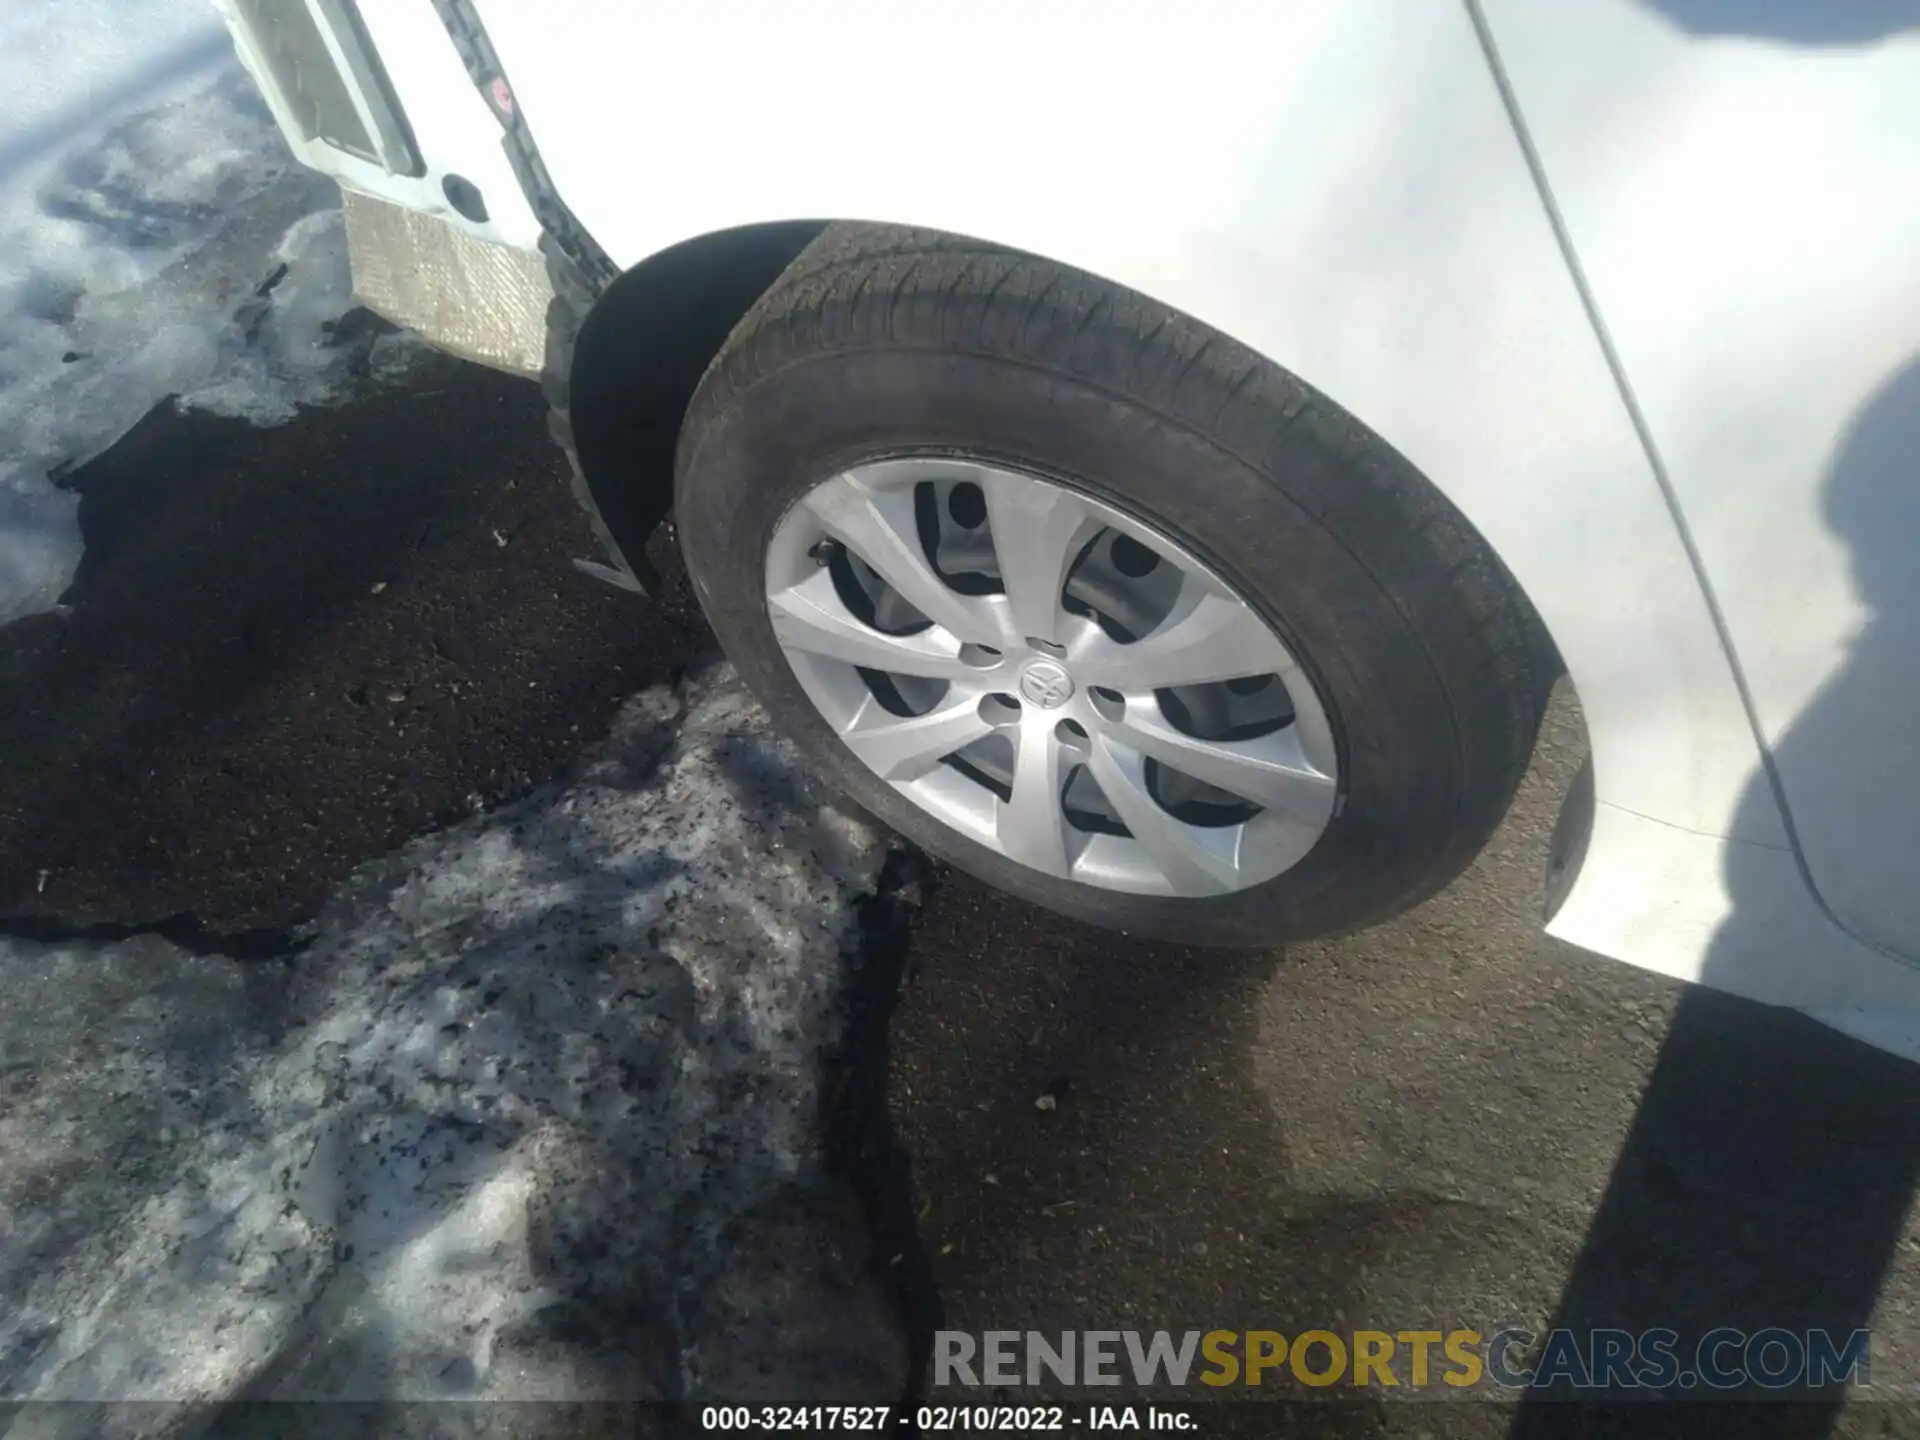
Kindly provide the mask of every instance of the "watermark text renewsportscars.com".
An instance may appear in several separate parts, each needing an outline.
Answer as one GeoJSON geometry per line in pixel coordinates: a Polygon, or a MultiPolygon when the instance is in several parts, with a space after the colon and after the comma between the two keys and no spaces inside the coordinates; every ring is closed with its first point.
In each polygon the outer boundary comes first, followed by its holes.
{"type": "Polygon", "coordinates": [[[1405,1389],[1482,1387],[1514,1391],[1655,1391],[1804,1390],[1871,1384],[1870,1332],[1719,1327],[1684,1342],[1675,1329],[1500,1330],[1487,1334],[1469,1329],[1246,1331],[938,1331],[934,1337],[932,1375],[934,1388],[1053,1386],[1275,1387],[1405,1389]]]}

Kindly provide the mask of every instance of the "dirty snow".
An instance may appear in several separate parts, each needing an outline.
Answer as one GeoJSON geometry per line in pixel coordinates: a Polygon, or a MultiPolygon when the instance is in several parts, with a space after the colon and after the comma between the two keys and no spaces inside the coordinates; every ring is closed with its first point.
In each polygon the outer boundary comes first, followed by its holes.
{"type": "Polygon", "coordinates": [[[572,782],[418,843],[358,874],[319,919],[311,948],[278,962],[194,956],[150,937],[112,944],[0,944],[0,1400],[150,1401],[143,1405],[26,1407],[33,1433],[154,1434],[208,1419],[183,1405],[228,1399],[640,1399],[698,1393],[700,1368],[791,1385],[768,1327],[828,1354],[829,1401],[893,1399],[906,1364],[889,1300],[868,1272],[857,1208],[835,1203],[820,1174],[823,1057],[838,1036],[861,896],[874,886],[883,848],[871,831],[809,796],[790,753],[726,671],[688,692],[649,691],[626,707],[613,739],[572,782]],[[808,1317],[789,1273],[774,1298],[740,1294],[755,1278],[727,1275],[727,1254],[804,1251],[811,1243],[842,1272],[808,1317]],[[757,1322],[753,1355],[729,1356],[726,1327],[701,1318],[704,1295],[757,1322]]]}
{"type": "Polygon", "coordinates": [[[7,0],[0,13],[0,293],[0,624],[55,606],[82,554],[74,497],[53,482],[106,448],[167,396],[262,424],[291,418],[295,406],[332,399],[348,376],[349,356],[324,344],[327,328],[349,304],[349,280],[337,189],[293,162],[207,0],[7,0]]]}

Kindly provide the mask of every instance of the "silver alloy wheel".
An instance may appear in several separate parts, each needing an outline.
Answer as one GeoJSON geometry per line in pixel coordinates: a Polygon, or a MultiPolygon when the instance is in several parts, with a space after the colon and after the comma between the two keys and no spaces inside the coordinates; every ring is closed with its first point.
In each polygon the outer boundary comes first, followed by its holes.
{"type": "Polygon", "coordinates": [[[1207,897],[1258,885],[1296,864],[1317,842],[1337,808],[1339,776],[1331,725],[1311,682],[1276,634],[1225,582],[1166,536],[1084,493],[1001,465],[960,458],[914,457],[865,463],[818,484],[783,516],[768,547],[765,576],[773,631],[804,691],[856,758],[930,815],[1004,856],[1048,875],[1133,893],[1207,897]]]}

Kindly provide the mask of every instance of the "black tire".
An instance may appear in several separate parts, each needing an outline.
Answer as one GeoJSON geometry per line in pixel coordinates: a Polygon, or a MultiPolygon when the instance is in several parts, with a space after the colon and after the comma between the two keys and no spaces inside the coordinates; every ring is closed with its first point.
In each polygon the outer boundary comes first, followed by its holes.
{"type": "Polygon", "coordinates": [[[1503,816],[1529,759],[1541,709],[1532,616],[1509,577],[1461,515],[1382,439],[1294,376],[1190,318],[1076,270],[954,237],[860,225],[826,230],[741,322],[705,377],[686,415],[678,450],[675,513],[693,584],[721,643],[775,720],[825,778],[898,832],[985,881],[1061,912],[1133,933],[1211,944],[1264,945],[1373,924],[1433,893],[1468,865],[1503,816]],[[1216,898],[1172,899],[1124,894],[1040,875],[936,822],[852,758],[800,688],[773,636],[764,595],[766,546],[783,512],[818,482],[858,461],[917,451],[970,452],[1011,462],[1075,485],[1154,524],[1211,566],[1267,617],[1310,671],[1332,716],[1344,779],[1341,808],[1309,855],[1270,882],[1216,898]]]}

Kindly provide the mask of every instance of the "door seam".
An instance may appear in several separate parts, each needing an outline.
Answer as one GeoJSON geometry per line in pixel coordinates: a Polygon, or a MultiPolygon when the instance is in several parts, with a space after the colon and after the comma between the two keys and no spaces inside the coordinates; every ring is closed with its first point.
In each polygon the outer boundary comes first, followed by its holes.
{"type": "Polygon", "coordinates": [[[1916,961],[1856,932],[1834,912],[1819,888],[1807,862],[1781,776],[1759,717],[1758,709],[1723,610],[1653,434],[1602,313],[1522,111],[1480,0],[1461,0],[1573,286],[1693,572],[1724,654],[1796,867],[1810,896],[1827,919],[1850,938],[1889,959],[1913,968],[1916,961]]]}

